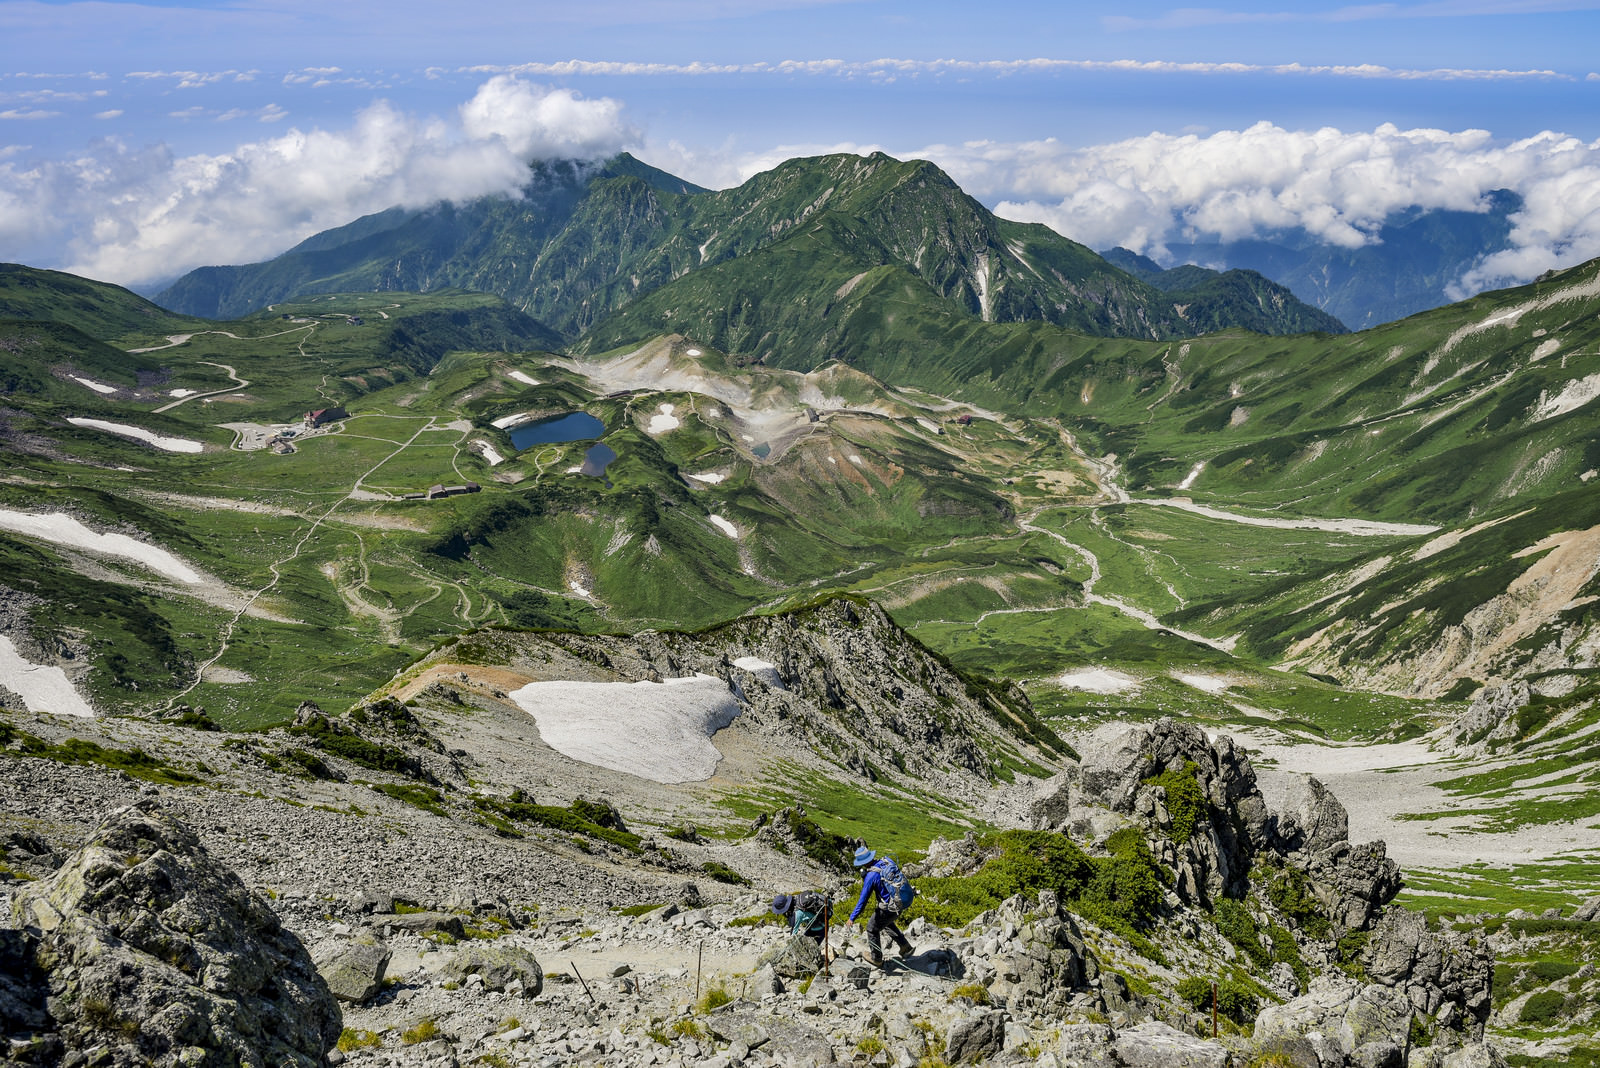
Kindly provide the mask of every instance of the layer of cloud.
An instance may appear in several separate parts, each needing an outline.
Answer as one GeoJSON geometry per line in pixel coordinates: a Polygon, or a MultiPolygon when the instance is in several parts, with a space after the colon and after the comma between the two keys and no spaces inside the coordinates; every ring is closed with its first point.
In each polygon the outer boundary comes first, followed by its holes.
{"type": "MultiPolygon", "coordinates": [[[[1042,58],[1007,60],[912,59],[884,58],[861,61],[826,59],[724,64],[699,62],[678,63],[572,60],[504,65],[481,65],[461,69],[462,73],[504,73],[546,77],[619,76],[623,77],[764,75],[793,76],[823,76],[884,81],[925,76],[936,77],[1010,76],[1031,74],[1094,73],[1236,75],[1265,75],[1413,81],[1459,81],[1576,80],[1572,75],[1546,69],[1396,68],[1375,64],[1325,65],[1297,63],[1267,64],[1232,62],[1061,59],[1042,58]]],[[[430,73],[444,73],[437,67],[430,73]]]]}
{"type": "MultiPolygon", "coordinates": [[[[572,90],[543,88],[507,75],[488,80],[455,116],[418,118],[381,101],[361,111],[346,130],[291,129],[276,138],[241,144],[226,154],[178,156],[163,146],[136,150],[109,138],[78,158],[47,161],[0,160],[0,244],[13,258],[129,285],[167,279],[200,264],[246,262],[271,256],[308,235],[393,206],[414,207],[493,194],[515,195],[526,178],[526,163],[534,158],[591,158],[613,154],[639,140],[614,99],[586,99],[572,90]]],[[[267,123],[284,117],[280,109],[270,106],[248,112],[195,115],[212,120],[251,117],[267,123]]]]}
{"type": "Polygon", "coordinates": [[[1108,15],[1100,17],[1101,25],[1112,31],[1187,29],[1207,26],[1272,25],[1315,23],[1350,23],[1374,21],[1513,15],[1593,10],[1598,6],[1590,0],[1445,0],[1441,2],[1406,5],[1387,3],[1353,5],[1321,10],[1309,6],[1295,10],[1265,11],[1245,11],[1208,8],[1179,8],[1151,17],[1108,15]]]}
{"type": "Polygon", "coordinates": [[[973,195],[998,202],[996,212],[1008,218],[1042,223],[1095,249],[1121,245],[1163,260],[1167,241],[1233,241],[1298,227],[1331,244],[1352,248],[1372,243],[1387,216],[1407,208],[1484,211],[1486,193],[1507,188],[1523,196],[1524,208],[1513,217],[1512,250],[1490,257],[1457,285],[1459,294],[1527,280],[1552,267],[1568,266],[1600,254],[1600,145],[1549,132],[1514,142],[1497,141],[1486,131],[1401,130],[1388,124],[1371,131],[1296,131],[1261,122],[1244,130],[1200,135],[1157,134],[1089,148],[1071,148],[1055,141],[927,146],[915,153],[936,161],[973,195]]]}

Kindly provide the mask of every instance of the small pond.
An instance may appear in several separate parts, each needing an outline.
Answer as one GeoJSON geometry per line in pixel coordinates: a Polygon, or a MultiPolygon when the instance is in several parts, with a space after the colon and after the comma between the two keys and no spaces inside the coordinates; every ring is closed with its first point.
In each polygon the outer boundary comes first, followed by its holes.
{"type": "MultiPolygon", "coordinates": [[[[608,446],[602,443],[596,443],[586,451],[584,461],[578,473],[585,476],[605,478],[605,472],[610,463],[617,459],[617,453],[608,446]]],[[[609,489],[612,484],[610,479],[606,477],[605,484],[609,489]]]]}
{"type": "Polygon", "coordinates": [[[572,412],[562,415],[549,417],[514,427],[508,432],[513,446],[520,451],[533,445],[593,439],[601,437],[605,431],[604,422],[586,412],[572,412]]]}

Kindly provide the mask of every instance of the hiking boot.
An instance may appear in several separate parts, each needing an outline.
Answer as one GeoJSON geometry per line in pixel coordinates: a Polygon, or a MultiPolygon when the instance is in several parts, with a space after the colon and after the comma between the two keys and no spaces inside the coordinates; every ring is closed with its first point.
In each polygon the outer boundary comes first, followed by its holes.
{"type": "Polygon", "coordinates": [[[881,954],[874,953],[869,955],[867,963],[874,969],[882,970],[883,966],[883,959],[881,954]]]}

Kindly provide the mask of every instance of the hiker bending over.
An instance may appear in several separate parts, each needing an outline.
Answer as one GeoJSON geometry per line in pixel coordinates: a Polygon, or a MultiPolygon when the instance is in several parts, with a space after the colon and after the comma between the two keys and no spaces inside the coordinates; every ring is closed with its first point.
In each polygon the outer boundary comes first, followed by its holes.
{"type": "Polygon", "coordinates": [[[771,911],[785,919],[793,935],[803,934],[820,943],[825,939],[827,918],[833,902],[824,895],[815,891],[806,891],[795,894],[778,894],[771,903],[771,911]]]}
{"type": "Polygon", "coordinates": [[[913,894],[909,881],[893,860],[887,857],[878,860],[874,851],[862,846],[857,849],[854,858],[854,867],[866,868],[860,897],[849,918],[853,924],[865,908],[869,898],[876,895],[877,905],[866,927],[870,963],[877,968],[882,966],[881,936],[885,931],[896,941],[902,956],[911,955],[912,947],[897,925],[899,913],[909,903],[913,894]]]}

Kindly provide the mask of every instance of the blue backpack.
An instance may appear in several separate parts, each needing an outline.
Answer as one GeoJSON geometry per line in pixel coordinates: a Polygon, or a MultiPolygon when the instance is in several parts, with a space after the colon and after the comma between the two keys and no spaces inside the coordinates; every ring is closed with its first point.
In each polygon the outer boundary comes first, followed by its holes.
{"type": "Polygon", "coordinates": [[[879,895],[881,906],[893,912],[900,912],[910,905],[915,895],[915,890],[909,879],[893,859],[885,857],[874,866],[880,876],[879,895]]]}

